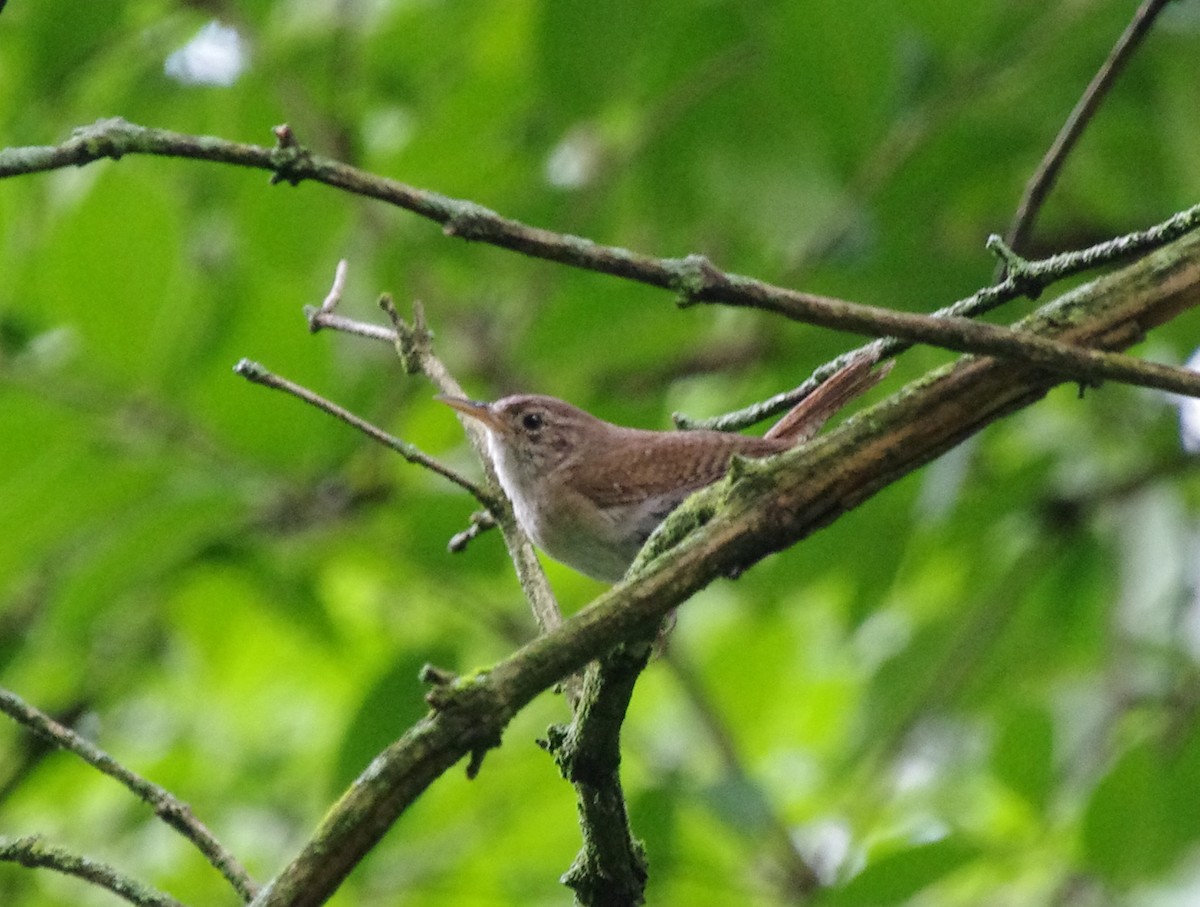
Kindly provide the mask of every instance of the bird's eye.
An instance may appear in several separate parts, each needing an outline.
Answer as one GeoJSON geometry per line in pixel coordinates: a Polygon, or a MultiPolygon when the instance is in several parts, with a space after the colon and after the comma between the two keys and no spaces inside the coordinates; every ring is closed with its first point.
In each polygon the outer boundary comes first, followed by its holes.
{"type": "Polygon", "coordinates": [[[528,431],[534,432],[540,430],[544,423],[543,416],[539,413],[535,412],[531,412],[524,415],[521,420],[522,426],[528,431]]]}

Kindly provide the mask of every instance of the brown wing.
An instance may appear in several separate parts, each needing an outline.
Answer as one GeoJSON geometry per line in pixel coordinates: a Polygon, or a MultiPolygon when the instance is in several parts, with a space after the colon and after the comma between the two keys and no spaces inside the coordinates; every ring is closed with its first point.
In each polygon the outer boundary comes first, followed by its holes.
{"type": "Polygon", "coordinates": [[[787,449],[791,444],[757,437],[709,431],[652,432],[626,429],[620,442],[590,458],[586,476],[574,476],[572,485],[602,506],[632,503],[677,492],[680,500],[692,491],[715,482],[727,471],[731,456],[736,453],[747,457],[763,457],[787,449]]]}

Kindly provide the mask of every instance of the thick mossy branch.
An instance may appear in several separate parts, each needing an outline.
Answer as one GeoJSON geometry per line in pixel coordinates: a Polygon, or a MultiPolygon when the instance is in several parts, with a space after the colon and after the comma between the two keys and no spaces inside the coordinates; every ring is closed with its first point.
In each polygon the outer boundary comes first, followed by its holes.
{"type": "Polygon", "coordinates": [[[574,719],[569,726],[553,726],[542,745],[553,755],[563,775],[576,789],[583,841],[580,853],[561,880],[576,892],[576,903],[582,907],[637,907],[645,901],[644,890],[648,875],[644,849],[631,831],[620,775],[620,732],[636,682],[647,663],[653,646],[653,638],[619,645],[587,668],[574,719]]]}

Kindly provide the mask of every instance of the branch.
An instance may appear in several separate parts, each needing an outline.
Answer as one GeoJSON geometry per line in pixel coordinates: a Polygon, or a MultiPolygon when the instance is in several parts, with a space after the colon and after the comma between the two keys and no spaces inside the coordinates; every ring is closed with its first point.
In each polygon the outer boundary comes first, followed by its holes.
{"type": "Polygon", "coordinates": [[[70,729],[58,723],[8,690],[0,689],[0,710],[50,743],[75,754],[101,772],[117,780],[144,802],[168,825],[193,844],[228,881],[245,902],[257,895],[258,887],[238,861],[193,814],[189,806],[176,798],[166,790],[130,771],[105,752],[70,729]]]}
{"type": "MultiPolygon", "coordinates": [[[[531,227],[478,205],[382,178],[309,152],[297,143],[286,125],[275,129],[279,145],[268,148],[138,126],[119,119],[109,119],[78,130],[60,146],[14,148],[0,152],[0,177],[88,164],[102,158],[138,154],[210,160],[271,171],[273,182],[311,180],[399,206],[441,224],[446,235],[487,243],[524,254],[676,291],[685,303],[718,302],[773,311],[820,326],[947,346],[957,351],[1010,356],[1068,373],[1082,381],[1114,380],[1146,385],[1189,395],[1200,395],[1200,378],[1173,374],[1161,366],[1144,370],[1117,357],[1091,356],[1048,347],[1029,349],[1015,338],[1004,339],[1003,328],[993,327],[990,335],[980,338],[926,316],[898,313],[778,287],[719,271],[700,255],[679,259],[660,259],[582,238],[531,227]]],[[[1163,245],[1200,225],[1199,204],[1150,229],[1076,252],[1058,255],[1041,262],[1025,262],[986,295],[991,305],[1026,294],[1035,295],[1051,282],[1163,245]]]]}
{"type": "MultiPolygon", "coordinates": [[[[998,236],[990,236],[987,244],[1009,267],[1007,278],[925,316],[870,309],[856,311],[865,326],[873,323],[875,310],[906,318],[955,319],[951,324],[962,325],[964,320],[978,317],[1019,295],[1018,287],[1023,285],[1038,290],[1061,278],[1116,260],[1126,258],[1140,250],[1154,248],[1200,227],[1200,206],[1196,206],[1144,231],[1125,235],[1073,253],[1062,253],[1037,262],[1024,260],[1009,249],[998,236]]],[[[817,369],[812,376],[796,388],[740,410],[710,419],[693,420],[681,414],[673,414],[674,423],[681,428],[710,428],[720,430],[740,430],[790,409],[835,372],[867,352],[871,343],[843,355],[817,369]]],[[[915,337],[907,340],[892,335],[875,341],[880,359],[894,356],[914,346],[915,337]]],[[[830,303],[834,309],[857,304],[801,293],[801,302],[830,303]]],[[[925,324],[932,336],[942,329],[925,324]]],[[[960,352],[973,351],[965,341],[960,352]]],[[[1060,351],[1070,358],[1074,348],[1060,351]]],[[[912,322],[916,331],[922,331],[922,325],[912,322]]],[[[775,289],[767,285],[766,292],[775,289]]],[[[880,328],[876,333],[887,333],[880,328]]]]}
{"type": "Polygon", "coordinates": [[[554,757],[564,778],[576,789],[583,841],[582,849],[561,881],[576,892],[576,903],[582,907],[637,907],[645,902],[644,891],[648,875],[644,848],[632,834],[620,776],[620,732],[636,682],[649,660],[656,635],[620,645],[589,666],[573,722],[568,727],[552,726],[543,745],[554,757]]]}
{"type": "MultiPolygon", "coordinates": [[[[476,499],[482,503],[490,517],[472,516],[469,528],[455,535],[448,545],[450,552],[460,552],[478,533],[499,525],[520,584],[540,629],[544,632],[562,623],[562,615],[531,542],[518,525],[509,502],[502,492],[488,456],[486,439],[480,426],[461,420],[476,454],[483,465],[487,481],[487,489],[472,485],[476,499]]],[[[444,394],[459,397],[467,395],[433,351],[432,334],[426,323],[422,304],[414,301],[411,325],[401,317],[390,295],[382,294],[378,304],[392,322],[392,330],[342,317],[335,312],[344,292],[348,263],[343,259],[337,264],[333,285],[320,307],[305,309],[311,332],[329,328],[369,338],[386,340],[393,345],[406,374],[423,374],[444,394]]],[[[326,403],[318,395],[292,384],[301,397],[357,427],[388,446],[403,444],[340,408],[326,403]]],[[[570,683],[567,689],[568,697],[573,703],[576,691],[570,683]]],[[[426,466],[421,460],[409,460],[426,466]]],[[[393,447],[406,456],[405,450],[393,447]]]]}
{"type": "Polygon", "coordinates": [[[479,502],[490,509],[497,505],[495,496],[410,444],[391,435],[336,404],[308,389],[273,373],[260,364],[243,358],[234,367],[235,373],[253,383],[285,392],[357,429],[381,444],[398,453],[407,461],[424,467],[437,474],[442,476],[474,496],[479,502]]]}
{"type": "Polygon", "coordinates": [[[141,907],[184,907],[180,902],[121,873],[104,863],[74,854],[64,849],[45,845],[37,835],[14,839],[0,836],[0,861],[14,862],[29,868],[48,868],[67,875],[78,877],[110,891],[127,901],[141,907]]]}
{"type": "MultiPolygon", "coordinates": [[[[272,181],[296,184],[307,179],[391,204],[441,224],[446,235],[487,243],[535,257],[668,289],[682,290],[690,276],[687,259],[661,259],[578,237],[536,228],[506,217],[477,204],[385,179],[331,159],[316,155],[297,144],[288,127],[276,127],[278,146],[271,148],[141,126],[114,117],[79,128],[61,145],[11,148],[0,151],[0,178],[89,164],[104,158],[118,159],[133,154],[206,160],[272,172],[272,181]]],[[[1145,238],[1128,252],[1147,251],[1167,240],[1145,238]]],[[[1057,280],[1098,264],[1093,261],[1055,276],[1057,280]]],[[[1003,286],[1010,300],[1024,292],[1014,283],[1003,286]]]]}
{"type": "MultiPolygon", "coordinates": [[[[1024,249],[1038,213],[1056,181],[1062,166],[1120,73],[1139,47],[1154,21],[1169,0],[1144,0],[1127,27],[1073,109],[1027,185],[1014,220],[1005,237],[1006,244],[1017,249],[1024,249]]],[[[1002,276],[1004,267],[1001,263],[996,276],[1002,276]]]]}
{"type": "MultiPolygon", "coordinates": [[[[562,625],[562,613],[531,542],[516,520],[511,504],[501,488],[488,452],[488,445],[483,429],[475,422],[459,417],[471,445],[484,469],[489,488],[493,489],[497,504],[489,508],[500,530],[519,582],[540,629],[545,632],[562,625]]],[[[396,350],[407,372],[424,374],[443,394],[458,397],[468,396],[432,350],[432,335],[425,323],[423,307],[416,302],[411,326],[400,317],[389,295],[380,297],[380,306],[391,319],[397,333],[396,350]]],[[[569,702],[574,705],[577,695],[577,684],[567,683],[565,691],[569,702]]],[[[481,522],[473,520],[472,526],[482,526],[481,522]]]]}
{"type": "Polygon", "coordinates": [[[485,531],[495,528],[497,524],[494,516],[490,510],[472,512],[467,528],[455,534],[450,540],[447,546],[449,553],[462,553],[472,541],[485,531]]]}
{"type": "Polygon", "coordinates": [[[399,340],[397,332],[368,323],[358,321],[336,314],[335,309],[340,302],[344,291],[348,270],[348,260],[340,259],[336,267],[334,281],[329,292],[319,307],[306,306],[304,311],[311,333],[316,333],[323,329],[328,328],[373,339],[382,340],[395,345],[399,340]]]}
{"type": "MultiPolygon", "coordinates": [[[[543,690],[625,641],[648,637],[670,611],[711,581],[792,545],[998,419],[1041,398],[1059,379],[1033,366],[1005,360],[967,357],[936,371],[810,443],[772,460],[745,465],[717,485],[696,494],[667,520],[663,540],[674,539],[674,545],[646,562],[637,572],[554,629],[534,639],[489,670],[430,691],[432,711],[379,756],[331,810],[307,846],[255,900],[256,907],[303,907],[323,903],[416,797],[462,757],[496,745],[509,720],[543,690]],[[685,535],[678,529],[689,522],[693,530],[685,535]]],[[[1072,291],[1018,324],[1017,329],[1078,345],[1123,345],[1200,302],[1200,236],[1190,236],[1138,263],[1072,291]]]]}
{"type": "MultiPolygon", "coordinates": [[[[1082,348],[1046,337],[955,316],[935,317],[882,309],[847,301],[781,289],[750,278],[722,273],[701,257],[692,257],[696,278],[688,293],[688,302],[716,302],[771,311],[797,321],[866,334],[877,334],[926,343],[961,352],[999,356],[1042,367],[1065,378],[1096,384],[1107,380],[1160,389],[1195,397],[1200,395],[1200,373],[1141,360],[1118,353],[1082,348]]],[[[1140,339],[1140,334],[1123,342],[1125,346],[1140,339]]]]}

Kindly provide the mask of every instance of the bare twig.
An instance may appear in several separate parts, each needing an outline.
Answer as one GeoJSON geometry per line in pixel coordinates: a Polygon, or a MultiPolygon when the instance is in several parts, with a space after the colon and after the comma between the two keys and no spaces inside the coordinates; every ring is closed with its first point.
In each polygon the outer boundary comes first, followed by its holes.
{"type": "Polygon", "coordinates": [[[1200,396],[1200,373],[1141,360],[1121,354],[1093,349],[1085,349],[1045,337],[1036,336],[1008,328],[953,316],[935,317],[875,308],[857,303],[766,286],[755,280],[721,272],[700,256],[690,263],[694,276],[687,295],[691,302],[714,302],[775,312],[791,319],[854,332],[882,335],[927,343],[962,352],[998,356],[1036,365],[1069,379],[1092,383],[1108,380],[1171,391],[1193,397],[1200,396]]]}
{"type": "MultiPolygon", "coordinates": [[[[451,538],[450,551],[459,551],[481,532],[499,525],[523,591],[541,631],[545,632],[562,624],[562,613],[546,579],[533,546],[517,524],[510,505],[500,489],[488,457],[485,437],[474,422],[464,424],[469,440],[483,464],[488,483],[486,488],[475,485],[426,455],[309,390],[270,373],[256,363],[243,359],[234,370],[251,380],[289,392],[355,427],[396,451],[410,461],[430,468],[470,491],[491,515],[490,520],[473,516],[469,528],[451,538]]],[[[337,265],[332,287],[319,307],[305,308],[311,331],[329,328],[393,344],[405,373],[425,375],[444,395],[465,396],[464,391],[432,349],[432,333],[426,324],[423,305],[414,300],[411,323],[401,317],[390,294],[383,294],[377,302],[392,323],[391,329],[345,318],[335,313],[344,291],[349,264],[343,259],[337,265]]],[[[566,688],[568,699],[574,704],[578,685],[572,681],[566,688]]]]}
{"type": "MultiPolygon", "coordinates": [[[[546,632],[562,624],[562,613],[531,543],[516,521],[511,505],[501,490],[488,454],[488,446],[482,429],[472,421],[459,418],[483,467],[497,503],[489,507],[500,529],[523,591],[541,630],[546,632]]],[[[407,322],[399,314],[390,295],[384,294],[378,303],[391,320],[396,333],[396,350],[406,372],[424,374],[442,393],[454,396],[465,396],[464,391],[432,349],[432,335],[425,321],[423,305],[414,301],[412,322],[407,322]]],[[[573,705],[576,700],[578,685],[572,681],[566,685],[567,698],[573,705]]]]}
{"type": "MultiPolygon", "coordinates": [[[[686,259],[660,259],[618,247],[599,244],[582,237],[566,235],[526,225],[470,201],[455,199],[371,174],[307,151],[293,141],[270,148],[140,126],[115,117],[78,129],[61,145],[13,148],[0,151],[0,178],[88,164],[97,160],[139,154],[207,160],[266,170],[288,183],[311,180],[395,205],[441,224],[447,235],[484,242],[535,257],[686,293],[687,281],[692,275],[686,259]]],[[[1099,262],[1078,260],[1072,268],[1068,262],[1055,280],[1094,266],[1099,262]]],[[[1003,289],[1012,299],[1021,294],[1025,288],[1012,284],[1003,289]]],[[[1145,251],[1169,239],[1161,236],[1153,243],[1131,251],[1145,251]]]]}
{"type": "Polygon", "coordinates": [[[334,329],[344,333],[354,334],[368,338],[393,343],[397,340],[394,332],[377,325],[352,319],[333,313],[328,313],[315,309],[306,309],[305,313],[309,323],[310,331],[316,333],[323,329],[334,329]]]}
{"type": "Polygon", "coordinates": [[[348,272],[348,263],[347,259],[340,259],[336,265],[334,280],[329,291],[318,310],[321,313],[331,313],[341,301],[345,286],[348,272]]]}
{"type": "MultiPolygon", "coordinates": [[[[1005,279],[989,287],[983,288],[927,316],[916,317],[972,319],[991,311],[1019,293],[1018,287],[1024,284],[1038,290],[1059,278],[1154,248],[1162,241],[1176,238],[1200,226],[1200,204],[1147,229],[1110,240],[1077,252],[1059,254],[1040,261],[1027,261],[1019,257],[996,235],[989,237],[987,246],[1012,267],[1005,279]]],[[[911,347],[915,341],[892,336],[882,338],[845,354],[817,369],[812,376],[796,388],[740,410],[709,419],[693,420],[682,414],[672,414],[676,425],[682,428],[711,428],[719,430],[739,430],[790,409],[830,376],[877,344],[879,359],[895,356],[911,347]]],[[[833,301],[827,297],[810,297],[818,302],[833,301]]]]}
{"type": "Polygon", "coordinates": [[[484,532],[497,526],[493,513],[485,510],[476,512],[471,515],[468,527],[452,537],[448,544],[448,550],[452,553],[460,553],[466,549],[468,544],[484,532]]]}
{"type": "Polygon", "coordinates": [[[77,877],[110,891],[125,900],[140,907],[184,907],[180,902],[119,872],[107,864],[72,853],[64,849],[44,844],[38,835],[16,838],[0,837],[0,861],[14,862],[29,868],[48,868],[63,874],[77,877]]]}
{"type": "MultiPolygon", "coordinates": [[[[419,301],[414,302],[414,325],[409,327],[401,318],[389,294],[380,297],[379,304],[392,321],[393,329],[341,316],[335,310],[342,300],[348,272],[348,261],[343,259],[337,263],[333,285],[320,306],[306,306],[304,310],[311,332],[315,333],[326,328],[349,334],[386,342],[394,346],[407,374],[423,373],[428,367],[436,376],[434,382],[443,392],[461,396],[461,389],[448,372],[432,354],[430,333],[425,325],[423,309],[419,301]]],[[[468,542],[484,531],[497,525],[494,519],[473,519],[470,527],[452,538],[448,550],[455,552],[463,550],[468,542]]],[[[492,495],[493,504],[500,500],[500,493],[492,495]]]]}
{"type": "Polygon", "coordinates": [[[238,861],[193,814],[189,806],[164,789],[129,770],[108,754],[70,729],[58,723],[8,690],[0,689],[0,710],[51,743],[75,754],[101,772],[115,779],[150,806],[159,817],[193,844],[228,881],[243,900],[248,901],[257,894],[258,887],[238,861]]]}
{"type": "Polygon", "coordinates": [[[336,313],[335,309],[342,299],[348,271],[348,261],[342,258],[337,264],[333,283],[330,290],[319,307],[305,306],[304,311],[311,332],[315,333],[326,328],[395,344],[397,338],[396,333],[380,326],[347,318],[336,313]]]}
{"type": "Polygon", "coordinates": [[[398,453],[408,461],[426,468],[438,474],[472,494],[480,503],[489,508],[496,506],[495,498],[492,494],[410,444],[387,433],[340,406],[301,386],[269,371],[259,363],[243,358],[234,367],[235,373],[254,383],[285,392],[357,429],[378,442],[398,453]]]}
{"type": "MultiPolygon", "coordinates": [[[[1073,109],[1027,185],[1017,212],[1005,238],[1008,245],[1019,250],[1024,249],[1036,218],[1065,161],[1118,76],[1140,45],[1157,16],[1170,0],[1144,0],[1127,27],[1073,109]]],[[[997,270],[997,280],[1003,275],[1006,266],[1002,261],[997,270]]]]}

